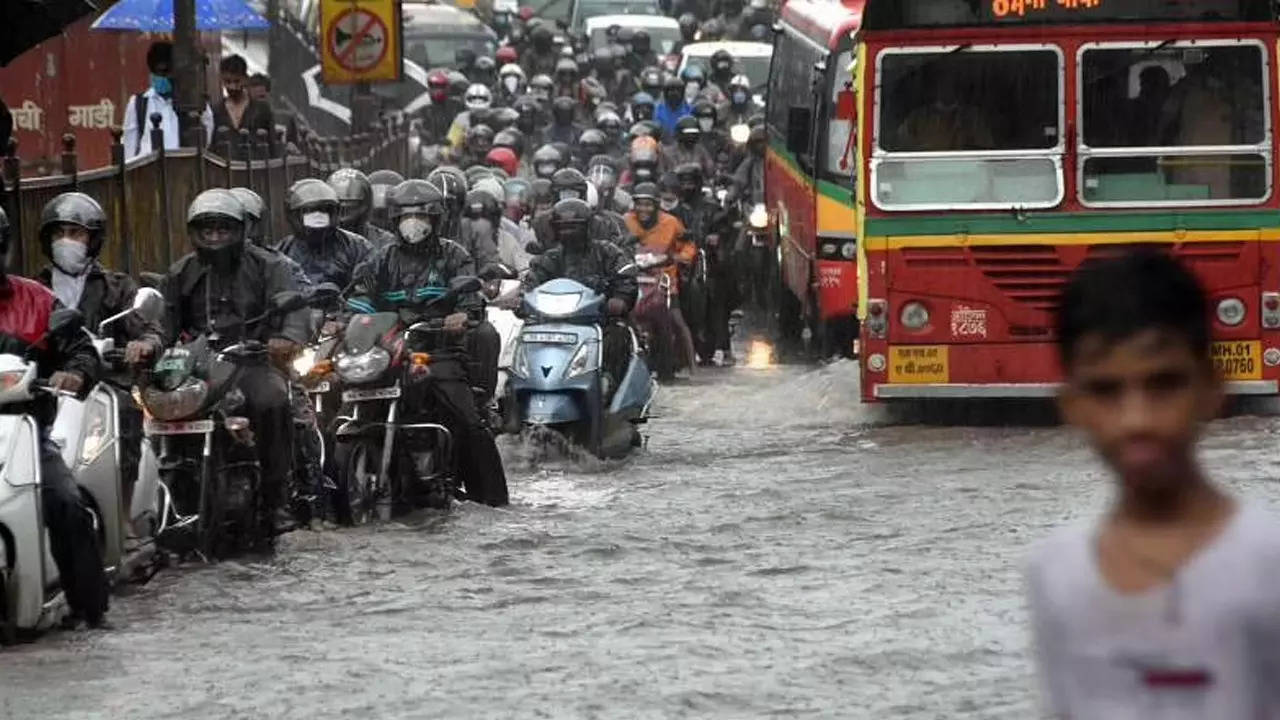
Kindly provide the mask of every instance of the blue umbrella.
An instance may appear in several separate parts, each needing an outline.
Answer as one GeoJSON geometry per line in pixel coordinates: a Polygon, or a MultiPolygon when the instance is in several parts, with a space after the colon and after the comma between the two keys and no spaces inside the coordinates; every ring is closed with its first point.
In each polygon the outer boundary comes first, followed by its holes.
{"type": "MultiPolygon", "coordinates": [[[[174,32],[173,0],[120,0],[99,17],[92,25],[93,30],[122,30],[146,32],[174,32]]],[[[244,0],[195,0],[196,28],[200,31],[213,31],[247,29],[264,30],[269,28],[269,22],[250,8],[244,0]]]]}

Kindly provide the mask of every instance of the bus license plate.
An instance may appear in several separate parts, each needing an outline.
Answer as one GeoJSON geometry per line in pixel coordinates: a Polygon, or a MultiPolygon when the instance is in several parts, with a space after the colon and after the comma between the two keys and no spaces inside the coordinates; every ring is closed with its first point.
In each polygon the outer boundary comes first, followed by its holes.
{"type": "Polygon", "coordinates": [[[328,393],[331,389],[330,382],[326,380],[327,381],[322,381],[312,386],[308,390],[309,393],[318,394],[328,393]]]}
{"type": "Polygon", "coordinates": [[[889,383],[918,384],[948,383],[950,378],[948,346],[891,346],[888,371],[889,383]]]}
{"type": "Polygon", "coordinates": [[[208,420],[168,422],[164,422],[152,420],[148,420],[145,427],[145,431],[147,435],[205,434],[213,431],[215,426],[214,421],[208,420]]]}
{"type": "Polygon", "coordinates": [[[1261,341],[1226,341],[1212,343],[1211,354],[1214,366],[1224,380],[1230,381],[1245,380],[1261,380],[1262,374],[1261,341]]]}
{"type": "Polygon", "coordinates": [[[357,402],[373,400],[395,399],[401,397],[401,389],[398,387],[389,387],[366,390],[347,390],[343,392],[342,398],[344,402],[357,402]]]}

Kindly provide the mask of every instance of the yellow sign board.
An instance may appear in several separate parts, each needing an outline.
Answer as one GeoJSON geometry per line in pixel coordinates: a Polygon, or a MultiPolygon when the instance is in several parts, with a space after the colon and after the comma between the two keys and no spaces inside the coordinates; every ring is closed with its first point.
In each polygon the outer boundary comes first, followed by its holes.
{"type": "Polygon", "coordinates": [[[321,0],[321,35],[322,79],[327,84],[344,84],[390,82],[400,81],[402,73],[402,20],[399,0],[321,0]]]}
{"type": "Polygon", "coordinates": [[[889,361],[889,382],[906,384],[945,383],[949,382],[949,355],[947,346],[891,346],[889,361]]]}
{"type": "Polygon", "coordinates": [[[1211,355],[1215,368],[1224,380],[1232,381],[1243,380],[1258,380],[1262,378],[1262,354],[1260,341],[1228,341],[1224,342],[1213,342],[1211,350],[1211,355]]]}

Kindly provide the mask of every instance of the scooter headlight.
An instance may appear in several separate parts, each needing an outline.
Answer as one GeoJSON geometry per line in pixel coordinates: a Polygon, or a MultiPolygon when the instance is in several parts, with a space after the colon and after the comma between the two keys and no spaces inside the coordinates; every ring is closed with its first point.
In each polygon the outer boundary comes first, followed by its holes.
{"type": "Polygon", "coordinates": [[[197,413],[206,399],[208,387],[204,381],[196,378],[187,378],[176,390],[168,391],[152,386],[145,388],[142,393],[143,404],[153,417],[161,421],[172,421],[184,419],[197,413]]]}
{"type": "Polygon", "coordinates": [[[767,229],[769,222],[769,213],[763,203],[757,203],[750,212],[748,218],[748,222],[751,227],[755,229],[767,229]]]}
{"type": "Polygon", "coordinates": [[[567,366],[564,375],[564,379],[572,379],[597,369],[598,367],[596,348],[598,343],[594,341],[589,341],[581,344],[575,352],[567,366]]]}
{"type": "Polygon", "coordinates": [[[750,126],[744,123],[740,123],[733,126],[730,131],[731,140],[738,144],[744,144],[748,141],[750,133],[750,126]]]}
{"type": "Polygon", "coordinates": [[[385,349],[378,347],[373,347],[363,353],[353,355],[345,354],[340,356],[335,363],[336,370],[340,378],[346,382],[356,384],[367,382],[376,378],[380,375],[389,367],[391,358],[390,353],[385,349]]]}
{"type": "Polygon", "coordinates": [[[305,376],[309,373],[316,363],[316,353],[313,348],[307,347],[302,350],[292,364],[295,371],[299,376],[305,376]]]}

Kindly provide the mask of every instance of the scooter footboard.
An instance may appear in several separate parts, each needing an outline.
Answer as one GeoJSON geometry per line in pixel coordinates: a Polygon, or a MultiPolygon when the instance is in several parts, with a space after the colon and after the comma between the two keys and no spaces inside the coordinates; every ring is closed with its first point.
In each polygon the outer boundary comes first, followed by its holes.
{"type": "Polygon", "coordinates": [[[538,425],[552,425],[575,422],[585,418],[580,400],[574,395],[566,393],[530,392],[521,395],[520,402],[522,411],[521,415],[527,423],[538,425]]]}

